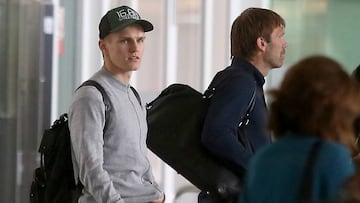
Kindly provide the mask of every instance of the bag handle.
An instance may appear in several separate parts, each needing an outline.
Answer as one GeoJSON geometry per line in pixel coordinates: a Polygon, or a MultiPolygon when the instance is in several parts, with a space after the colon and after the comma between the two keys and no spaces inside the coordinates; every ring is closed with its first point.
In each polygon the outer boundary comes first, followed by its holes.
{"type": "Polygon", "coordinates": [[[242,127],[248,125],[250,118],[250,114],[253,110],[255,105],[256,97],[256,83],[254,80],[255,86],[255,87],[251,98],[249,103],[247,107],[247,112],[246,110],[245,116],[242,117],[240,123],[239,122],[239,127],[242,127]]]}
{"type": "MultiPolygon", "coordinates": [[[[214,78],[207,89],[205,91],[203,95],[204,98],[209,99],[215,94],[216,88],[217,87],[228,77],[228,68],[225,69],[218,72],[217,72],[214,78]]],[[[248,125],[249,121],[250,114],[253,110],[255,105],[256,97],[256,81],[254,81],[254,89],[251,97],[249,102],[247,106],[247,109],[245,115],[241,118],[239,123],[239,127],[242,127],[248,125]]]]}

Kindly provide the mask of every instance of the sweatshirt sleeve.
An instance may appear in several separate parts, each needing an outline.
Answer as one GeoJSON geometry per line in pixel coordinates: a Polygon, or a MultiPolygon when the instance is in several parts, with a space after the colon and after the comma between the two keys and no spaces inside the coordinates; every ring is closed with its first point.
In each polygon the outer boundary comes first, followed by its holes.
{"type": "Polygon", "coordinates": [[[115,189],[108,172],[103,169],[103,146],[104,142],[103,137],[103,130],[105,123],[105,106],[102,99],[101,93],[94,87],[89,86],[78,89],[75,93],[73,101],[69,111],[69,126],[74,159],[79,169],[79,178],[83,185],[85,190],[92,195],[97,202],[120,203],[124,203],[120,195],[115,189]]]}

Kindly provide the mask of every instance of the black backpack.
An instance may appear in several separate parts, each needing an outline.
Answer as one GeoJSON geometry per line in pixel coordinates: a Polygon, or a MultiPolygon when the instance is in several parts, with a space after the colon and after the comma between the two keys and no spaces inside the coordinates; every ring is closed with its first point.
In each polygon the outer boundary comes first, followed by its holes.
{"type": "MultiPolygon", "coordinates": [[[[206,92],[202,94],[188,85],[182,84],[173,84],[164,89],[154,100],[147,104],[147,120],[148,124],[147,147],[165,162],[199,189],[211,196],[219,202],[235,202],[242,188],[243,172],[238,170],[211,154],[201,143],[201,133],[203,124],[212,95],[216,93],[216,87],[230,75],[230,72],[220,71],[216,76],[206,92]]],[[[248,104],[245,116],[241,120],[239,127],[239,132],[246,127],[249,121],[249,116],[253,109],[255,104],[256,87],[254,81],[254,90],[248,104]]]]}
{"type": "MultiPolygon", "coordinates": [[[[45,129],[38,152],[41,154],[40,167],[36,168],[34,172],[34,176],[30,190],[30,203],[76,203],[81,193],[82,185],[78,180],[78,184],[75,183],[71,153],[71,145],[67,114],[62,114],[59,119],[54,122],[50,129],[45,129]]],[[[83,86],[94,86],[101,92],[105,106],[105,110],[106,122],[107,122],[111,106],[110,99],[101,85],[94,81],[88,80],[82,84],[79,88],[83,86]]]]}

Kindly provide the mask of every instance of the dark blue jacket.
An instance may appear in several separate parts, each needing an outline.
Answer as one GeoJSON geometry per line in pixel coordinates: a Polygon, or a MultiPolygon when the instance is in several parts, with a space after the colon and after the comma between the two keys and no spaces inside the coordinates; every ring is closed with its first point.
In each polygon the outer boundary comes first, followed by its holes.
{"type": "MultiPolygon", "coordinates": [[[[251,64],[245,61],[233,59],[232,64],[224,70],[225,78],[216,88],[215,93],[211,99],[208,111],[205,120],[202,135],[202,143],[209,151],[219,157],[220,159],[225,160],[235,166],[240,172],[247,169],[249,160],[254,153],[263,146],[271,142],[270,134],[267,129],[268,119],[266,105],[264,98],[263,86],[265,81],[263,75],[251,64]],[[247,139],[251,146],[249,150],[238,140],[237,135],[238,126],[241,119],[245,114],[255,88],[256,88],[255,106],[250,115],[250,121],[245,130],[246,137],[241,139],[247,139]]],[[[219,80],[216,76],[213,82],[219,80]]]]}

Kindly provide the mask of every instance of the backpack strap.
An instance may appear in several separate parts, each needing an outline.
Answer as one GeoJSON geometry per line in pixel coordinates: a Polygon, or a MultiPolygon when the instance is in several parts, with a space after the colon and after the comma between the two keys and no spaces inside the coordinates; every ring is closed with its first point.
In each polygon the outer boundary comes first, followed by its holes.
{"type": "Polygon", "coordinates": [[[300,185],[300,189],[299,198],[300,202],[307,202],[311,200],[313,188],[313,183],[314,171],[313,169],[322,144],[324,143],[320,140],[318,140],[313,144],[312,144],[308,157],[305,163],[305,167],[300,185]]]}
{"type": "MultiPolygon", "coordinates": [[[[229,74],[227,70],[229,68],[225,68],[227,69],[222,70],[217,73],[207,89],[205,90],[204,95],[203,93],[204,98],[211,98],[214,94],[216,90],[217,87],[227,78],[229,74]]],[[[255,105],[256,97],[256,89],[257,89],[256,85],[256,81],[254,81],[254,89],[252,93],[252,95],[247,106],[247,109],[245,115],[241,118],[239,123],[239,127],[242,127],[248,125],[249,121],[250,114],[253,110],[255,105]]]]}
{"type": "Polygon", "coordinates": [[[106,120],[104,130],[105,131],[110,116],[110,112],[112,109],[112,105],[110,99],[105,90],[99,83],[93,80],[88,80],[84,82],[76,89],[78,89],[84,86],[93,86],[101,93],[105,107],[105,118],[106,120]]]}
{"type": "Polygon", "coordinates": [[[130,86],[130,87],[137,99],[140,105],[141,107],[142,105],[141,98],[140,98],[139,94],[134,87],[130,86]]]}
{"type": "Polygon", "coordinates": [[[252,96],[248,104],[246,113],[245,114],[241,119],[240,124],[239,122],[239,127],[245,126],[248,125],[250,118],[250,114],[253,110],[255,105],[256,97],[256,82],[254,82],[255,84],[254,90],[253,91],[252,96]]]}
{"type": "Polygon", "coordinates": [[[208,87],[203,94],[203,97],[208,99],[212,97],[214,94],[216,89],[219,85],[220,84],[224,81],[227,76],[226,71],[228,69],[224,69],[216,73],[216,74],[208,87]]]}

